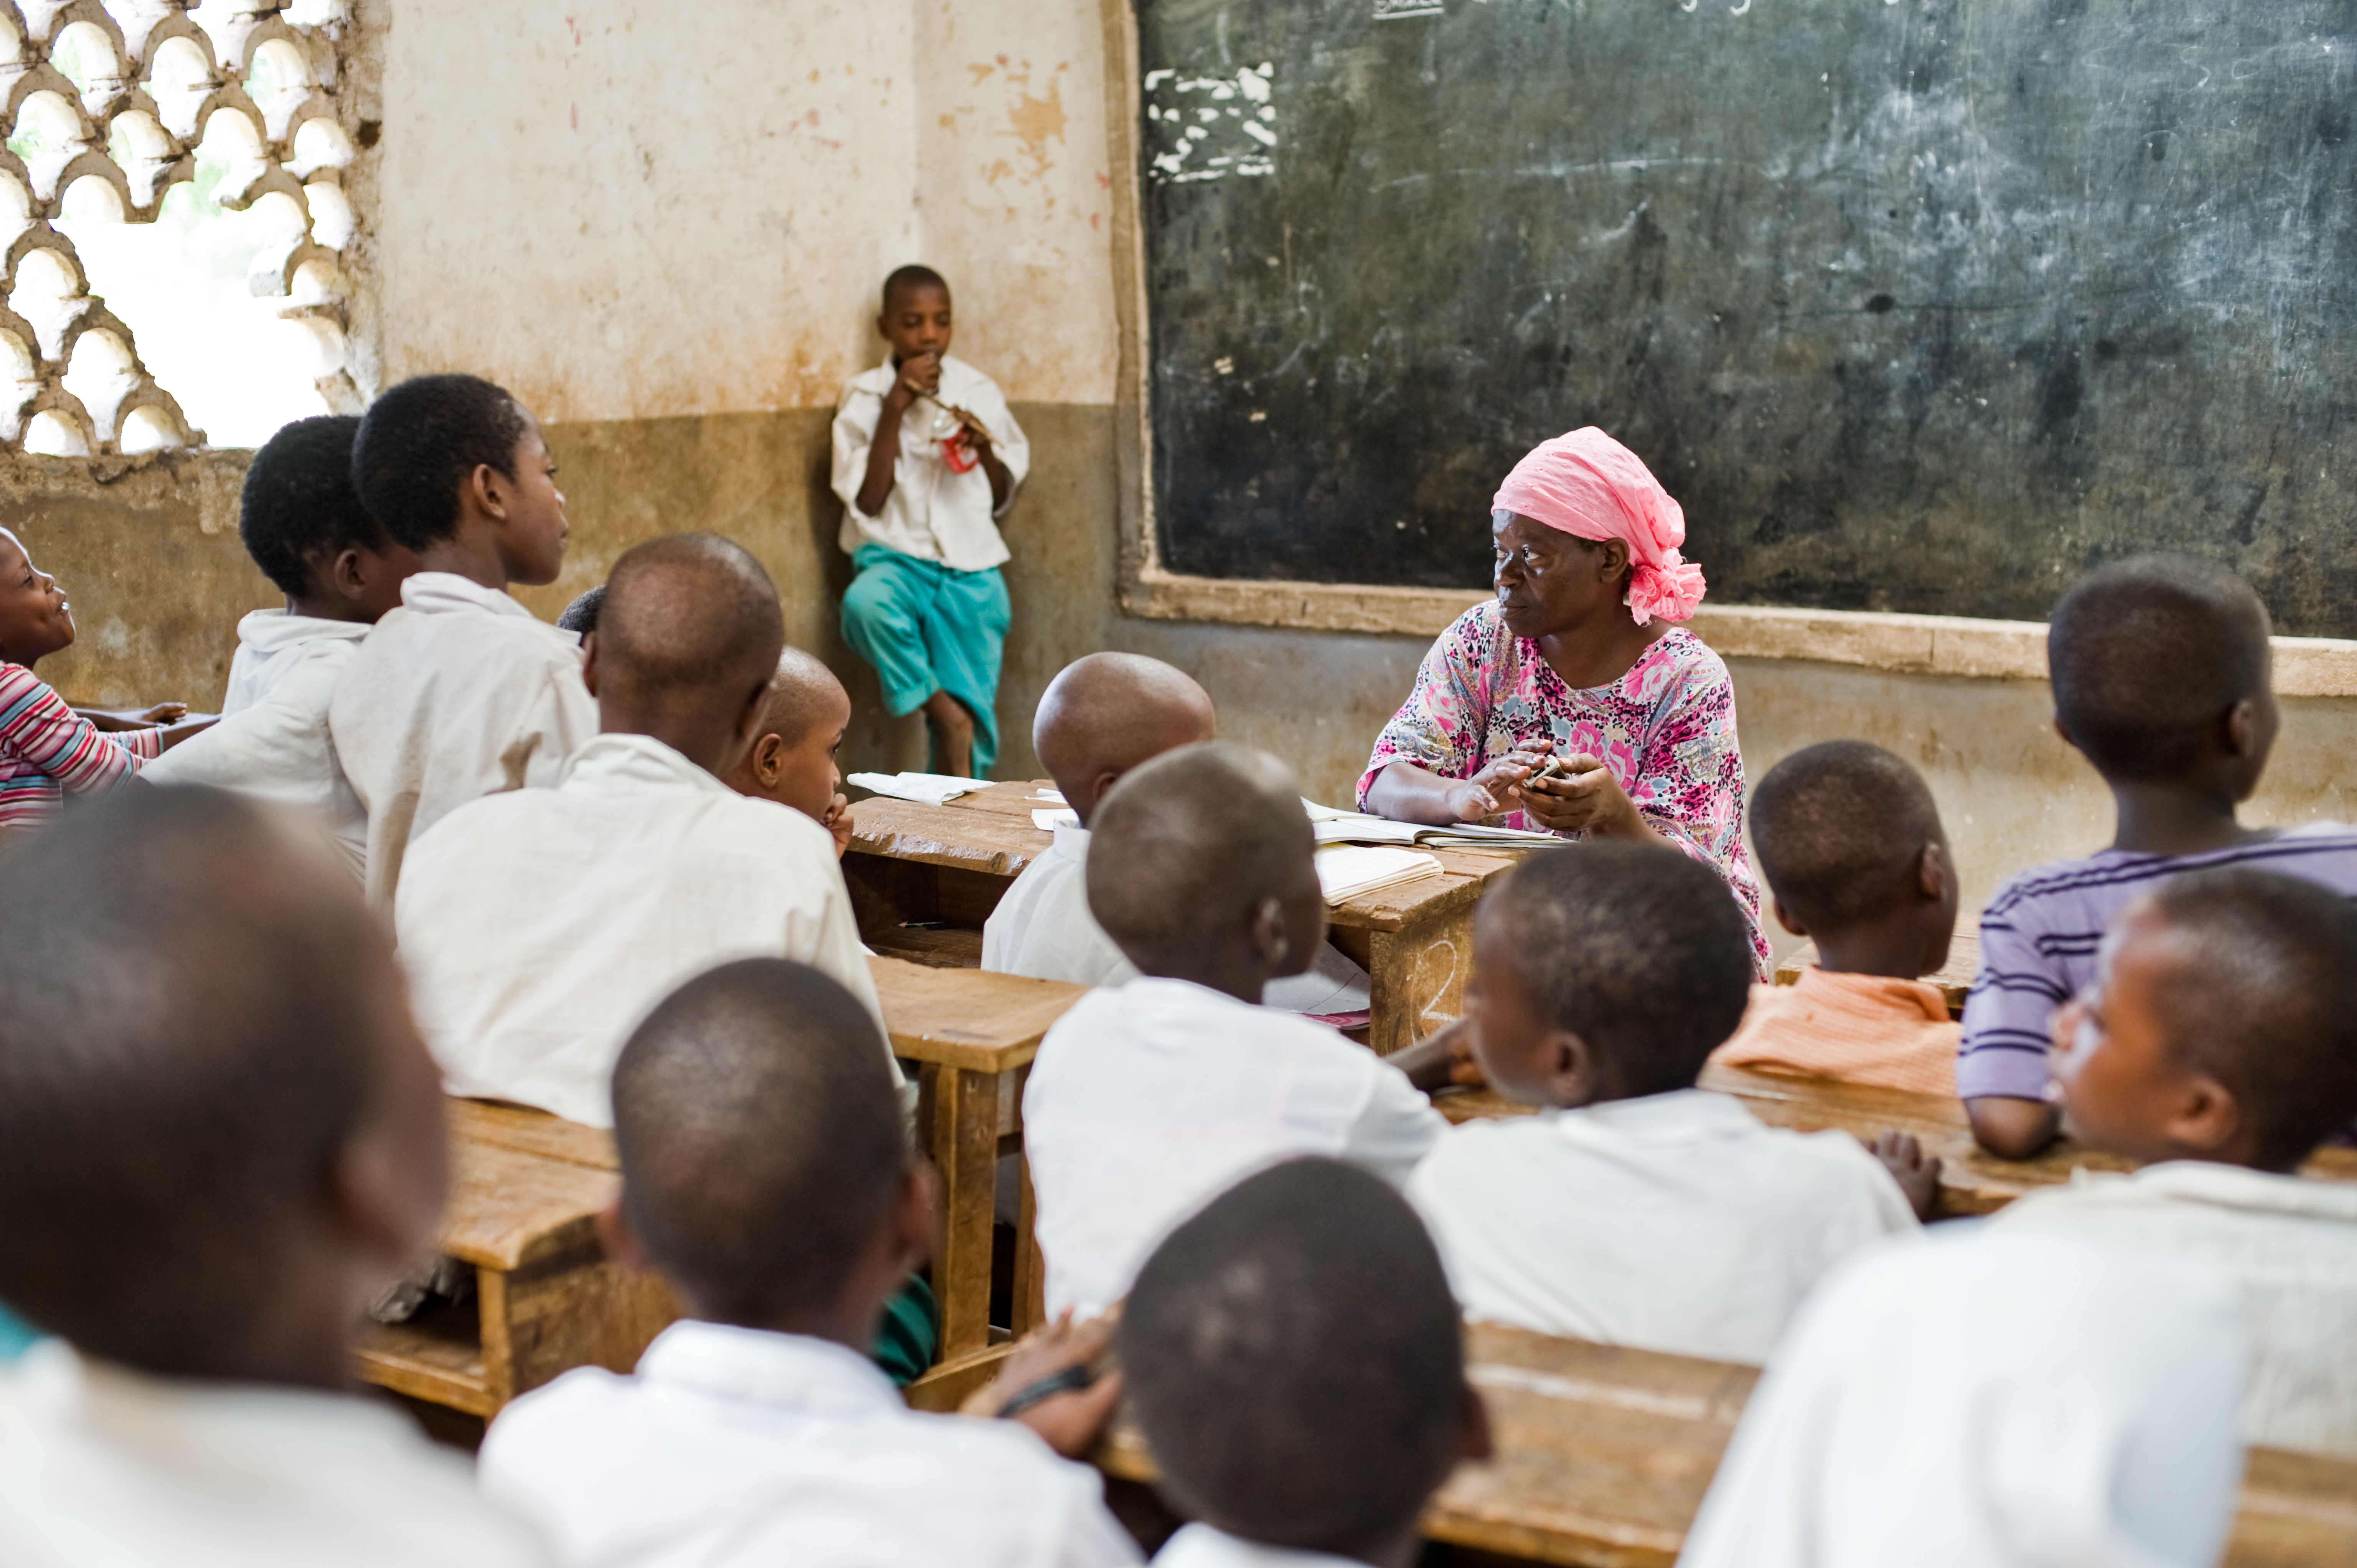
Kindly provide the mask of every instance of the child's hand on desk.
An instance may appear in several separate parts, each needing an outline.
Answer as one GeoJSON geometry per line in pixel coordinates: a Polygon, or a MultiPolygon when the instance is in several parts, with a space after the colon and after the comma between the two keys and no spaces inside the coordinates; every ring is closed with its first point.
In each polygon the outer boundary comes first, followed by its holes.
{"type": "Polygon", "coordinates": [[[1486,1080],[1472,1053],[1472,1032],[1466,1019],[1452,1020],[1423,1039],[1385,1058],[1407,1076],[1411,1084],[1428,1094],[1448,1087],[1484,1087],[1486,1080]]]}
{"type": "Polygon", "coordinates": [[[1093,1448],[1118,1406],[1122,1380],[1117,1369],[1094,1369],[1111,1348],[1114,1318],[1110,1316],[1075,1325],[1069,1308],[1052,1325],[1029,1336],[1008,1355],[996,1381],[961,1407],[965,1415],[1010,1418],[1030,1427],[1060,1455],[1080,1461],[1093,1448]]]}
{"type": "Polygon", "coordinates": [[[834,835],[834,852],[839,861],[845,855],[854,834],[855,822],[846,796],[839,793],[833,796],[828,810],[820,822],[834,835]]]}
{"type": "Polygon", "coordinates": [[[1936,1211],[1943,1162],[1938,1156],[1926,1156],[1916,1136],[1887,1131],[1877,1137],[1867,1148],[1893,1176],[1920,1220],[1929,1222],[1936,1211]]]}

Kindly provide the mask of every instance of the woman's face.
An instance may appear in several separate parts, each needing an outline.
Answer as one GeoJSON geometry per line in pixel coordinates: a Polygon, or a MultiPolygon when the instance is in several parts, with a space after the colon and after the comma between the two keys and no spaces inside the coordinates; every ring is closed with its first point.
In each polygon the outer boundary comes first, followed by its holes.
{"type": "Polygon", "coordinates": [[[0,656],[25,666],[71,645],[77,636],[70,604],[55,579],[36,569],[23,545],[11,532],[0,528],[0,656]]]}
{"type": "Polygon", "coordinates": [[[1627,615],[1622,603],[1622,580],[1628,565],[1626,543],[1619,540],[1593,542],[1548,527],[1517,513],[1493,521],[1493,583],[1504,624],[1513,636],[1534,639],[1568,630],[1600,614],[1627,615]]]}

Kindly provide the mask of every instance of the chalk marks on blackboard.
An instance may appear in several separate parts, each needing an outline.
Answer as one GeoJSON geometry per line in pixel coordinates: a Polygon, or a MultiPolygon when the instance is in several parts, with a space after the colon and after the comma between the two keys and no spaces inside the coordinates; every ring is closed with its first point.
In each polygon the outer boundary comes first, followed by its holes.
{"type": "Polygon", "coordinates": [[[1373,18],[1378,21],[1445,14],[1443,0],[1373,0],[1373,18]]]}
{"type": "Polygon", "coordinates": [[[1260,66],[1241,68],[1231,76],[1185,75],[1169,69],[1149,70],[1143,78],[1144,113],[1148,134],[1157,140],[1147,163],[1147,178],[1157,185],[1218,180],[1232,174],[1250,177],[1274,174],[1278,134],[1271,82],[1273,64],[1260,66]]]}

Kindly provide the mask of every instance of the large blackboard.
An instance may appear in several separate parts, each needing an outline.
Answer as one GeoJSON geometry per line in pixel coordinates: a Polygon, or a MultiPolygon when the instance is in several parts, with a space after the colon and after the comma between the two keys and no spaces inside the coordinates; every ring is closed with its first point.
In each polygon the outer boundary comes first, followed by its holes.
{"type": "Polygon", "coordinates": [[[1141,132],[1156,511],[1167,566],[1214,576],[1447,586],[1486,581],[1488,497],[1535,439],[1595,422],[1643,455],[1687,509],[1693,557],[1725,601],[2041,618],[2065,581],[2093,562],[2162,547],[2222,558],[2260,585],[2285,632],[2357,636],[2357,520],[2348,460],[2357,391],[2357,5],[2265,0],[1140,0],[1141,132]]]}

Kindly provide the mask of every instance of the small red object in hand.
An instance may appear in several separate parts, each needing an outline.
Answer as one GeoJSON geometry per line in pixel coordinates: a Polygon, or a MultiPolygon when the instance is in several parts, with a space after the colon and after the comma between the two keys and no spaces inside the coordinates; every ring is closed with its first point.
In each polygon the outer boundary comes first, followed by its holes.
{"type": "Polygon", "coordinates": [[[973,470],[979,462],[979,453],[965,443],[963,431],[959,435],[945,438],[941,443],[944,461],[952,472],[964,473],[973,470]]]}

